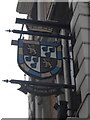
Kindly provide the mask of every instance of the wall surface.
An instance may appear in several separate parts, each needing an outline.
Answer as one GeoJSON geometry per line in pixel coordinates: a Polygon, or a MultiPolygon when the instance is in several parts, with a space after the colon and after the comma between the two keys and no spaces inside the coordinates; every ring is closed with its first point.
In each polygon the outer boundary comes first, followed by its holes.
{"type": "MultiPolygon", "coordinates": [[[[74,2],[72,3],[73,9],[73,16],[71,22],[71,30],[73,34],[75,32],[76,41],[73,49],[74,57],[74,61],[76,61],[77,59],[78,63],[79,71],[75,79],[76,81],[76,88],[77,92],[80,91],[81,91],[81,104],[78,110],[79,116],[79,118],[90,118],[90,87],[89,89],[90,83],[90,79],[89,81],[90,75],[89,67],[90,59],[89,49],[90,47],[90,27],[89,23],[90,19],[90,12],[89,7],[87,2],[74,2]]],[[[78,120],[74,118],[73,118],[72,120],[78,120]]]]}

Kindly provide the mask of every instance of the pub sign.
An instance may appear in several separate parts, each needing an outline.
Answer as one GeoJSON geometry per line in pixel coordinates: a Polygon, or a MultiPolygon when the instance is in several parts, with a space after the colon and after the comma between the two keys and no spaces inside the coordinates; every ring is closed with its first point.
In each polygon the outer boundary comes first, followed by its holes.
{"type": "Polygon", "coordinates": [[[62,58],[61,47],[60,42],[56,41],[52,42],[45,41],[41,41],[27,40],[19,39],[18,42],[18,64],[22,71],[26,73],[28,75],[32,77],[34,77],[38,79],[44,79],[49,78],[56,75],[62,68],[62,58]]]}

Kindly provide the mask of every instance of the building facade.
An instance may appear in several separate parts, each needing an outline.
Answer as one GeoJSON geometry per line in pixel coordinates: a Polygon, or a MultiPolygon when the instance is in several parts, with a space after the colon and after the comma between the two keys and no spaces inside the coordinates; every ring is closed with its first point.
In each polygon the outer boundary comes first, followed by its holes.
{"type": "MultiPolygon", "coordinates": [[[[90,100],[89,75],[90,77],[89,68],[90,59],[89,52],[89,34],[90,30],[89,26],[90,8],[89,2],[78,2],[80,1],[74,2],[75,1],[67,2],[69,1],[63,2],[25,2],[18,1],[17,7],[17,11],[21,14],[27,14],[27,19],[37,20],[44,21],[58,21],[61,25],[66,26],[68,26],[68,30],[67,27],[63,28],[59,26],[57,27],[53,27],[52,33],[54,33],[61,34],[66,36],[69,35],[73,37],[69,40],[52,38],[35,36],[30,36],[28,37],[34,40],[40,40],[45,41],[46,38],[48,42],[49,41],[60,41],[62,46],[62,54],[63,58],[62,71],[60,72],[54,77],[47,80],[48,81],[44,80],[44,82],[56,83],[61,84],[75,85],[76,86],[76,90],[68,89],[63,89],[63,94],[54,95],[46,97],[36,96],[32,94],[28,94],[29,104],[29,118],[57,118],[58,116],[58,110],[55,109],[55,103],[61,104],[60,103],[60,101],[67,101],[69,105],[67,105],[70,110],[67,111],[68,116],[70,116],[66,118],[69,120],[81,119],[84,118],[85,120],[90,118],[90,100]]],[[[30,25],[26,26],[29,30],[30,25]]],[[[28,79],[32,80],[32,77],[28,79]]],[[[38,81],[37,78],[36,81],[38,81]]]]}
{"type": "Polygon", "coordinates": [[[89,2],[72,2],[73,15],[72,18],[70,25],[71,23],[71,27],[72,35],[75,34],[75,42],[73,46],[74,64],[75,62],[76,71],[75,76],[76,86],[76,90],[79,94],[81,91],[81,102],[77,112],[79,116],[79,118],[85,118],[89,119],[90,117],[90,110],[89,106],[90,103],[89,96],[90,98],[89,93],[90,93],[89,88],[89,78],[90,74],[89,67],[90,60],[89,55],[89,47],[90,49],[89,40],[90,38],[89,33],[90,35],[89,27],[89,23],[90,7],[89,2]]]}

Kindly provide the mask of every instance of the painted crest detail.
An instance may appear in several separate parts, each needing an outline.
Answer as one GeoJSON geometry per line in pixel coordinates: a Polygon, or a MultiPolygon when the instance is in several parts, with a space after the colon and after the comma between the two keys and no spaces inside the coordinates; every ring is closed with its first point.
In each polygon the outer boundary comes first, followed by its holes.
{"type": "Polygon", "coordinates": [[[18,62],[19,66],[24,72],[30,76],[31,76],[35,77],[39,79],[43,79],[51,77],[55,75],[59,72],[62,67],[62,60],[61,47],[60,43],[56,41],[54,42],[40,41],[39,43],[39,41],[23,40],[19,39],[21,40],[18,40],[18,62]]]}

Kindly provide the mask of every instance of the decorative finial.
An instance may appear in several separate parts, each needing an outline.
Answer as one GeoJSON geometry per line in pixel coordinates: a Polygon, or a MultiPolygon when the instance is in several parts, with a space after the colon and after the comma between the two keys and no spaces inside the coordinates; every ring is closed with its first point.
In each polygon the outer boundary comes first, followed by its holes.
{"type": "Polygon", "coordinates": [[[5,80],[1,80],[4,82],[8,83],[10,81],[7,79],[5,80]]]}
{"type": "Polygon", "coordinates": [[[10,30],[4,30],[7,32],[12,32],[12,30],[8,29],[10,30]]]}

